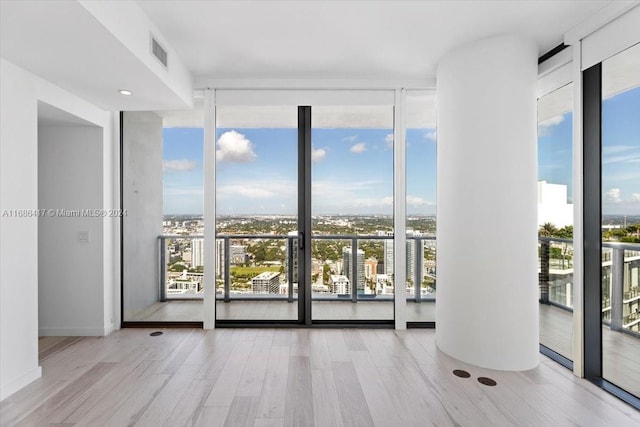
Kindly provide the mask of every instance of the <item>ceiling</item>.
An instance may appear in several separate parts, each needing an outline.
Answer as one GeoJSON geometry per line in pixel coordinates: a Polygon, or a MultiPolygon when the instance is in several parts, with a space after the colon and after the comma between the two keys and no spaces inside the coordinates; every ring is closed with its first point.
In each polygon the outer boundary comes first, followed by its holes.
{"type": "Polygon", "coordinates": [[[500,34],[518,34],[535,40],[542,55],[562,42],[564,33],[606,5],[610,1],[517,1],[213,1],[143,0],[138,3],[177,51],[200,85],[204,84],[208,78],[228,79],[423,79],[435,77],[438,62],[443,55],[460,44],[500,34]]]}
{"type": "Polygon", "coordinates": [[[526,0],[477,1],[243,1],[105,0],[101,2],[67,0],[51,1],[0,0],[0,53],[2,57],[107,110],[171,110],[191,108],[190,91],[183,86],[173,87],[148,59],[149,32],[155,32],[169,48],[170,59],[184,65],[188,77],[193,79],[195,88],[206,88],[212,80],[256,81],[261,79],[282,81],[284,86],[293,79],[303,82],[340,80],[427,81],[435,77],[438,62],[448,51],[464,43],[498,34],[518,34],[535,40],[540,55],[561,43],[565,32],[612,2],[597,0],[530,1],[526,0]],[[134,96],[124,97],[117,93],[122,88],[133,90],[134,96]],[[134,35],[138,35],[142,46],[138,52],[133,47],[134,35]]]}

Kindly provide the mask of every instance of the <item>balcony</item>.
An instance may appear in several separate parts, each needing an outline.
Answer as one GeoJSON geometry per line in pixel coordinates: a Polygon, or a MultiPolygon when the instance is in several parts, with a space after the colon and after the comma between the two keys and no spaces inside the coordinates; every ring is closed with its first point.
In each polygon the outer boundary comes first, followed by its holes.
{"type": "MultiPolygon", "coordinates": [[[[297,286],[297,236],[285,235],[263,235],[230,234],[217,236],[216,299],[227,302],[234,300],[297,301],[297,286]],[[245,248],[257,244],[263,244],[262,252],[270,252],[258,262],[249,262],[248,253],[234,252],[234,248],[245,248]],[[258,285],[254,283],[259,273],[278,272],[278,281],[269,285],[258,285]]],[[[389,301],[393,299],[393,274],[375,272],[365,268],[364,252],[359,249],[365,243],[386,249],[393,241],[393,236],[313,235],[312,284],[313,299],[319,301],[349,300],[353,302],[364,301],[389,301]],[[327,249],[336,253],[347,247],[347,255],[323,257],[321,252],[327,249]],[[328,276],[346,276],[346,281],[340,286],[332,283],[328,276]],[[324,249],[316,247],[324,242],[324,249]],[[331,274],[320,270],[328,268],[331,274]],[[353,267],[344,269],[346,264],[353,267]],[[358,250],[350,251],[355,246],[358,250]]],[[[179,299],[202,299],[204,294],[201,249],[203,237],[199,235],[163,235],[159,237],[160,277],[160,301],[179,299]],[[190,250],[191,263],[187,260],[181,271],[171,271],[167,268],[176,258],[171,254],[188,245],[201,248],[190,250]]],[[[435,300],[435,236],[408,236],[408,265],[407,300],[415,302],[435,300]],[[414,285],[421,276],[420,292],[416,294],[414,285]]],[[[387,252],[385,256],[393,256],[393,252],[387,252]]]]}

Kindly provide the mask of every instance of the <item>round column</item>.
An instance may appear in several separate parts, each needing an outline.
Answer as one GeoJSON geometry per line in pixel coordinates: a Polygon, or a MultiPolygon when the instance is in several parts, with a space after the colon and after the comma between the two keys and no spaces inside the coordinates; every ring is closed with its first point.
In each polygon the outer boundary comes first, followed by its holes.
{"type": "Polygon", "coordinates": [[[531,42],[518,37],[502,36],[475,42],[456,49],[445,56],[438,66],[437,78],[438,108],[437,203],[437,274],[436,341],[439,348],[450,356],[474,365],[499,370],[526,370],[536,367],[539,361],[537,246],[537,168],[536,111],[537,47],[531,42]]]}

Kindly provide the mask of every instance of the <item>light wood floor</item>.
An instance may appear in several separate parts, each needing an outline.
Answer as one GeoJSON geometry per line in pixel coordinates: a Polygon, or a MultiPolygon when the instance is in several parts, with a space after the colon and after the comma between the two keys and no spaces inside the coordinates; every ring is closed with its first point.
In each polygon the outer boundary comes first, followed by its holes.
{"type": "Polygon", "coordinates": [[[147,329],[123,329],[101,338],[66,339],[49,337],[41,338],[43,377],[2,402],[0,409],[0,424],[7,426],[75,425],[80,426],[296,426],[615,426],[640,426],[640,412],[586,381],[577,379],[566,369],[542,356],[540,367],[529,371],[516,373],[492,371],[473,367],[456,361],[435,349],[434,330],[280,329],[222,329],[214,330],[166,329],[160,337],[150,337],[147,329]],[[487,387],[475,381],[481,375],[497,380],[497,387],[487,387]],[[473,377],[464,380],[451,374],[453,369],[467,369],[473,377]]]}

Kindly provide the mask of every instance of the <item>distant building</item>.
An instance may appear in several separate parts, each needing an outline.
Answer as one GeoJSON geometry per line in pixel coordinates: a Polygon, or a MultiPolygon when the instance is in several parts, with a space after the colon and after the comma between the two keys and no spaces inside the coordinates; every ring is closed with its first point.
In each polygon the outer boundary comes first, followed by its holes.
{"type": "MultiPolygon", "coordinates": [[[[364,256],[364,251],[359,249],[358,248],[356,256],[356,275],[357,279],[356,286],[358,293],[364,293],[365,285],[364,256]]],[[[354,281],[352,275],[353,275],[352,266],[352,247],[343,247],[343,274],[347,276],[352,284],[354,281]]]]}
{"type": "Polygon", "coordinates": [[[367,279],[371,279],[375,277],[377,273],[377,269],[378,261],[377,259],[371,257],[371,258],[366,259],[364,263],[365,271],[365,278],[367,279]]]}
{"type": "Polygon", "coordinates": [[[393,282],[392,284],[391,277],[385,274],[380,274],[376,276],[376,294],[380,295],[381,294],[393,294],[394,290],[393,282]]]}
{"type": "MultiPolygon", "coordinates": [[[[416,264],[415,256],[416,252],[416,240],[408,238],[414,236],[418,237],[422,233],[409,229],[407,230],[406,251],[406,279],[413,281],[415,280],[416,264]]],[[[388,239],[383,241],[384,243],[384,266],[383,273],[389,277],[393,277],[395,273],[394,258],[394,239],[388,239]]],[[[393,236],[393,232],[388,232],[378,231],[378,235],[393,236]]]]}
{"type": "MultiPolygon", "coordinates": [[[[292,259],[293,275],[292,282],[298,284],[298,251],[297,249],[296,240],[293,240],[292,254],[288,253],[289,248],[288,243],[291,239],[287,239],[287,251],[287,255],[285,259],[285,274],[288,274],[288,270],[289,260],[292,259]]],[[[297,237],[299,232],[295,231],[290,231],[288,234],[289,237],[297,237]]]]}
{"type": "Polygon", "coordinates": [[[203,266],[203,256],[204,238],[196,238],[191,240],[191,267],[194,268],[199,266],[203,266]]]}
{"type": "Polygon", "coordinates": [[[331,292],[334,294],[351,294],[351,289],[350,282],[347,276],[343,275],[330,275],[330,282],[331,292]]]}
{"type": "Polygon", "coordinates": [[[280,272],[263,272],[256,276],[252,280],[252,287],[253,293],[262,294],[280,294],[280,272]]]}
{"type": "Polygon", "coordinates": [[[550,223],[559,228],[565,227],[573,224],[573,204],[567,203],[567,186],[560,184],[551,184],[544,181],[538,181],[537,185],[538,201],[538,228],[546,223],[550,223]]]}
{"type": "Polygon", "coordinates": [[[224,270],[224,240],[216,240],[216,252],[215,256],[216,260],[216,277],[222,277],[224,270]]]}
{"type": "Polygon", "coordinates": [[[230,263],[233,265],[244,264],[249,261],[249,256],[247,252],[247,246],[243,245],[230,245],[230,263]]]}

